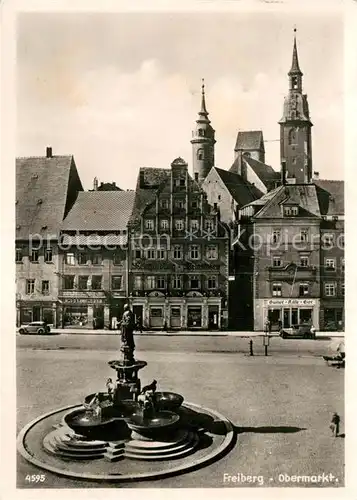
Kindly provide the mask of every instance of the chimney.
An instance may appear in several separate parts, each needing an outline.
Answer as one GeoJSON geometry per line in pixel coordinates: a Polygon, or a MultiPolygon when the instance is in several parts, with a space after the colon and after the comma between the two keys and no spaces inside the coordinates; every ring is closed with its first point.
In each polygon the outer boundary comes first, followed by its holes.
{"type": "Polygon", "coordinates": [[[197,183],[199,181],[199,177],[197,176],[199,176],[198,172],[195,172],[194,174],[194,178],[197,183]]]}
{"type": "Polygon", "coordinates": [[[317,180],[319,179],[319,172],[315,171],[314,174],[314,179],[317,180]]]}
{"type": "Polygon", "coordinates": [[[98,190],[98,180],[96,176],[93,181],[93,190],[96,191],[98,190]]]}
{"type": "Polygon", "coordinates": [[[46,150],[46,158],[52,158],[52,147],[47,147],[46,150]]]}

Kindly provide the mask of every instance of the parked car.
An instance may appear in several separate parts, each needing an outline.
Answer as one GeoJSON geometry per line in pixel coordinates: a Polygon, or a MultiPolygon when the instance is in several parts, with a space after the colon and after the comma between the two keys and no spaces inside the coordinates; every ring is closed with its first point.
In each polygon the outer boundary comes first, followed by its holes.
{"type": "Polygon", "coordinates": [[[39,334],[49,334],[51,331],[50,327],[44,322],[42,321],[37,321],[27,324],[22,324],[19,329],[19,334],[32,334],[30,333],[39,334]]]}
{"type": "Polygon", "coordinates": [[[306,323],[298,325],[294,325],[290,328],[282,328],[280,332],[280,336],[283,338],[287,338],[291,337],[298,338],[306,338],[315,339],[316,337],[316,330],[313,326],[313,325],[306,323]]]}

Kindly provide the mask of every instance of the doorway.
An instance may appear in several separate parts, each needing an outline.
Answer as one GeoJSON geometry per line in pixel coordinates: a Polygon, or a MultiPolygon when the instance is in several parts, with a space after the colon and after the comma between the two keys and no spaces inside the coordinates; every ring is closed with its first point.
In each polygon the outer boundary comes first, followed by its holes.
{"type": "Polygon", "coordinates": [[[208,308],[208,329],[211,330],[217,330],[219,327],[218,319],[219,309],[218,305],[209,305],[208,308]]]}
{"type": "Polygon", "coordinates": [[[268,312],[268,319],[270,323],[271,330],[273,331],[277,331],[280,329],[281,323],[281,309],[269,309],[268,312]]]}
{"type": "Polygon", "coordinates": [[[181,326],[181,307],[177,306],[173,306],[171,307],[170,322],[170,326],[173,328],[180,328],[181,326]]]}

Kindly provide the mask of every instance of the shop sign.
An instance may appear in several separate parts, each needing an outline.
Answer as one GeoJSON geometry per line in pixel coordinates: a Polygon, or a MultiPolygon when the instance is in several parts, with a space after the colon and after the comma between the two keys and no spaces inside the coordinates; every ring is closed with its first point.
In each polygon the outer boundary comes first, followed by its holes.
{"type": "Polygon", "coordinates": [[[267,306],[298,306],[296,307],[303,306],[315,306],[316,302],[314,299],[293,299],[295,298],[289,299],[277,299],[273,298],[275,299],[270,299],[266,301],[267,306]]]}
{"type": "Polygon", "coordinates": [[[90,305],[95,304],[105,304],[105,299],[95,298],[67,298],[63,299],[63,301],[64,304],[86,304],[90,305]]]}

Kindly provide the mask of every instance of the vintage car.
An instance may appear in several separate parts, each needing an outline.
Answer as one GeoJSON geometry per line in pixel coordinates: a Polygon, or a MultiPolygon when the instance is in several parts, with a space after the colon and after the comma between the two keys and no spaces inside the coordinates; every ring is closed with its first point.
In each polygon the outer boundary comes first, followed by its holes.
{"type": "Polygon", "coordinates": [[[22,324],[18,330],[19,334],[49,334],[51,331],[50,327],[44,322],[42,321],[36,321],[28,324],[22,324]]]}
{"type": "Polygon", "coordinates": [[[315,339],[316,337],[316,331],[314,327],[309,323],[306,323],[298,325],[294,325],[290,328],[282,328],[280,331],[280,336],[283,338],[287,338],[291,337],[294,338],[298,338],[315,339]]]}

